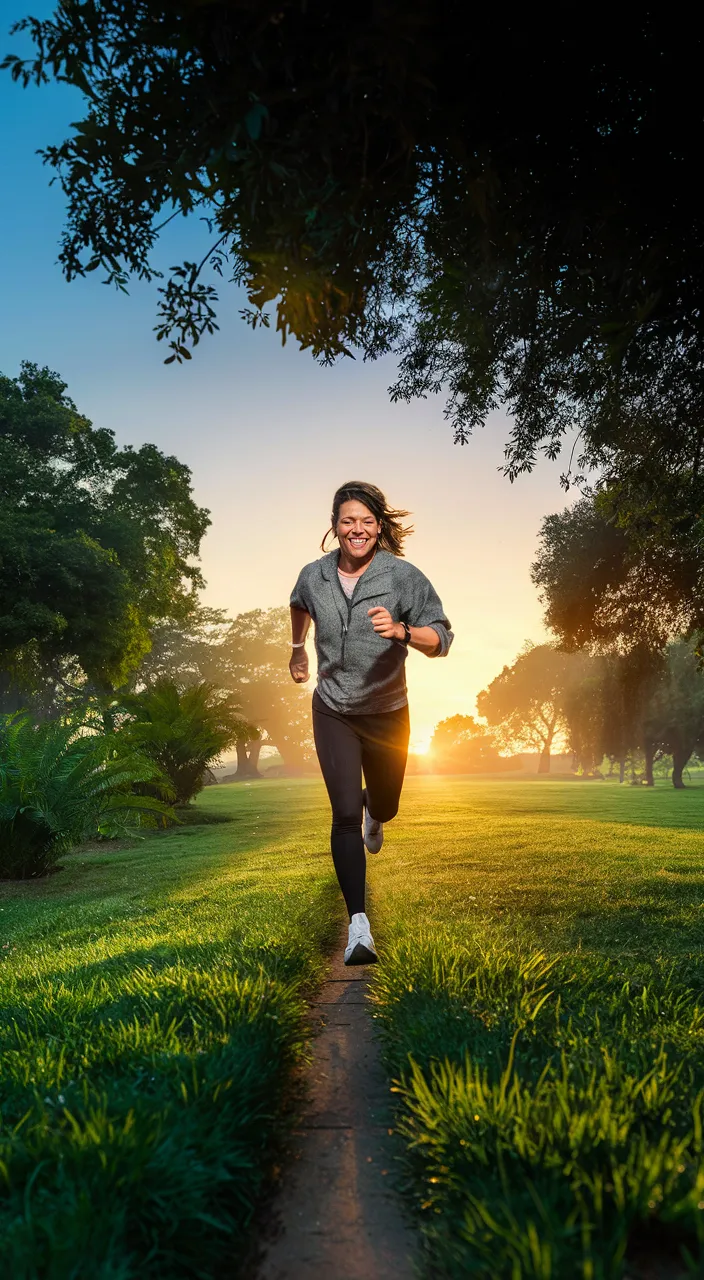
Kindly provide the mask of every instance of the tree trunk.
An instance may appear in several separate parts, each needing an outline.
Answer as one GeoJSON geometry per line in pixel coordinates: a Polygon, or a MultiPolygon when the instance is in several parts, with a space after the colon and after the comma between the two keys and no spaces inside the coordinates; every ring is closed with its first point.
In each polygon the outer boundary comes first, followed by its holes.
{"type": "Polygon", "coordinates": [[[673,750],[673,758],[672,781],[675,789],[684,789],[685,785],[683,778],[683,771],[687,764],[691,754],[684,749],[673,750]]]}
{"type": "Polygon", "coordinates": [[[550,748],[549,744],[543,748],[539,758],[538,769],[538,774],[549,774],[551,761],[550,748]]]}
{"type": "Polygon", "coordinates": [[[238,739],[235,744],[237,757],[237,764],[236,777],[240,778],[248,776],[248,769],[249,763],[247,753],[247,745],[246,741],[238,739]]]}
{"type": "Polygon", "coordinates": [[[546,726],[546,735],[539,758],[537,774],[549,774],[551,765],[551,748],[555,730],[555,721],[550,726],[546,726]]]}
{"type": "Polygon", "coordinates": [[[654,782],[653,768],[655,751],[652,743],[646,742],[644,746],[645,762],[645,785],[649,787],[654,787],[654,782]]]}
{"type": "Polygon", "coordinates": [[[619,761],[619,781],[622,785],[625,779],[626,758],[622,757],[619,761]]]}
{"type": "Polygon", "coordinates": [[[262,745],[260,741],[246,741],[242,739],[235,742],[238,763],[235,777],[240,779],[247,778],[259,777],[258,764],[259,753],[262,745]]]}

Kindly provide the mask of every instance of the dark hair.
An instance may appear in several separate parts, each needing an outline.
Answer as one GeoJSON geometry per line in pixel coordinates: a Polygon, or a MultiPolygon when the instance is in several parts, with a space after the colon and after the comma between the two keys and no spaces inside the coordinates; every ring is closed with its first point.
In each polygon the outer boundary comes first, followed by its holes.
{"type": "Polygon", "coordinates": [[[357,500],[370,510],[381,527],[378,539],[379,548],[388,551],[397,556],[403,556],[403,541],[414,531],[412,526],[403,526],[401,521],[410,515],[409,511],[390,508],[384,495],[379,488],[366,482],[354,481],[341,486],[334,495],[331,518],[331,527],[326,533],[320,548],[325,552],[327,540],[331,533],[335,536],[341,505],[346,501],[357,500]]]}

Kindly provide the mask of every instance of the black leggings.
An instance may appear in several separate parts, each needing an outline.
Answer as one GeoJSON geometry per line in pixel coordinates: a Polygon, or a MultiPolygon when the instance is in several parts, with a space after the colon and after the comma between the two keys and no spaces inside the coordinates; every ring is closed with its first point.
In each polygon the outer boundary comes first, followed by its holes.
{"type": "Polygon", "coordinates": [[[367,803],[369,813],[376,821],[387,822],[396,816],[405,772],[409,735],[409,715],[407,706],[395,711],[375,714],[344,715],[329,708],[316,691],[313,696],[313,724],[316,750],[332,807],[331,847],[334,866],[350,917],[365,910],[366,859],[361,829],[363,801],[367,803]],[[362,792],[362,770],[366,791],[362,792]]]}

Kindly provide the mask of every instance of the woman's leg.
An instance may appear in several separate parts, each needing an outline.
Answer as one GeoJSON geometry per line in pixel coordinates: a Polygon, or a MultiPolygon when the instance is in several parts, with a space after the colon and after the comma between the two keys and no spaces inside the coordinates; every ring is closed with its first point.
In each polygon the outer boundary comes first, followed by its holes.
{"type": "Polygon", "coordinates": [[[361,717],[364,721],[362,741],[362,765],[364,773],[367,811],[376,822],[386,823],[397,815],[406,766],[410,730],[408,706],[396,711],[361,717]]]}
{"type": "Polygon", "coordinates": [[[358,735],[344,717],[329,709],[316,694],[313,700],[313,725],[316,749],[332,808],[331,847],[334,866],[350,917],[365,910],[366,856],[361,832],[362,810],[362,745],[358,735]]]}

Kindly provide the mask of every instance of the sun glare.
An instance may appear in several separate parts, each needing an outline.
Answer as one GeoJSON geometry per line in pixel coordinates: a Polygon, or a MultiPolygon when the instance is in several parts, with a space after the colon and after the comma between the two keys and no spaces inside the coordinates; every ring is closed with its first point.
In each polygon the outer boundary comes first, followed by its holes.
{"type": "Polygon", "coordinates": [[[423,755],[429,752],[431,738],[429,734],[427,737],[423,737],[415,740],[410,744],[410,753],[417,755],[423,755]]]}

